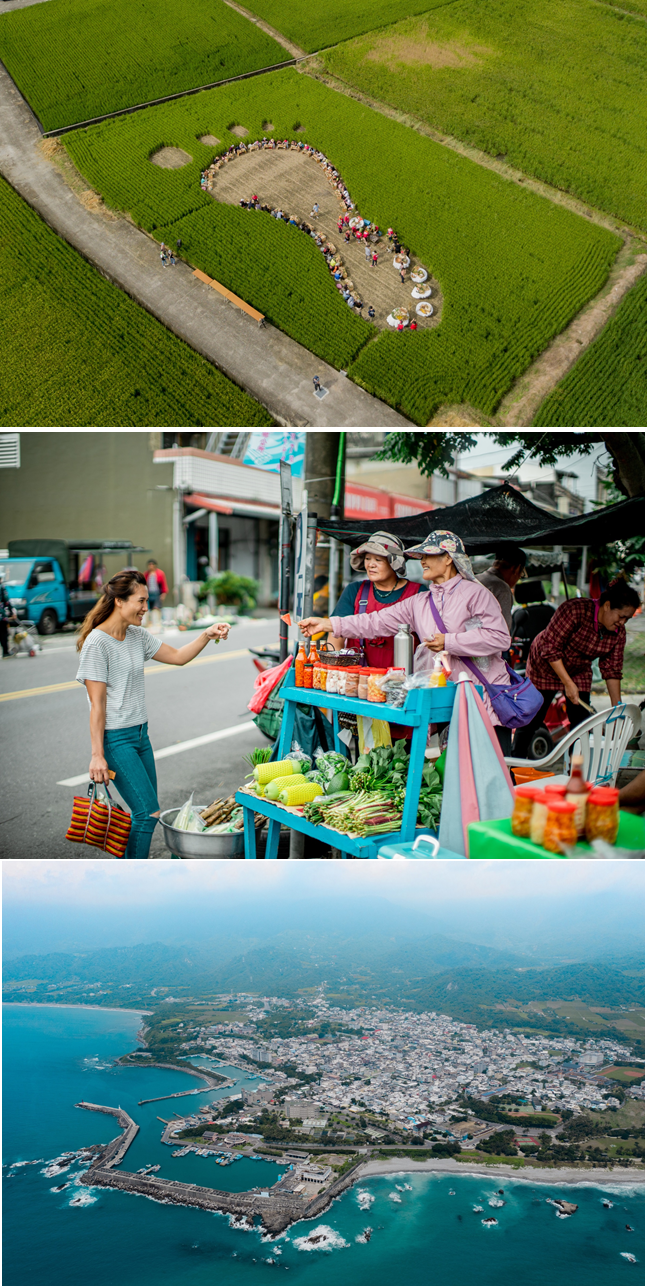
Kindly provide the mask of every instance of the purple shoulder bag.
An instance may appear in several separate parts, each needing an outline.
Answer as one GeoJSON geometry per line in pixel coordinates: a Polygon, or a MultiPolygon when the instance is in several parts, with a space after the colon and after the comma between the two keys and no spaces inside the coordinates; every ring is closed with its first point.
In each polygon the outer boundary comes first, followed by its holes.
{"type": "MultiPolygon", "coordinates": [[[[473,674],[486,690],[494,711],[503,727],[510,728],[519,728],[528,725],[541,707],[543,702],[543,695],[535,688],[530,679],[521,677],[505,662],[510,681],[509,685],[488,683],[482,673],[471,658],[461,657],[460,661],[473,674]]],[[[441,633],[446,635],[447,631],[435,606],[430,590],[429,599],[432,613],[441,633]]]]}

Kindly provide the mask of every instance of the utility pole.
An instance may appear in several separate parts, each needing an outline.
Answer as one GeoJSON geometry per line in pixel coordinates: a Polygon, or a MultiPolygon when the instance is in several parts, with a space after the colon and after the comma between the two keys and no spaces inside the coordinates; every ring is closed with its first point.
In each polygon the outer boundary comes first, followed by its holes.
{"type": "MultiPolygon", "coordinates": [[[[306,434],[304,485],[308,492],[308,511],[319,519],[344,515],[345,465],[345,432],[310,432],[306,434]],[[333,502],[337,496],[336,512],[333,511],[333,502]]],[[[316,553],[314,571],[315,577],[327,574],[329,586],[328,613],[332,610],[339,593],[339,543],[331,538],[330,542],[319,542],[316,553]]]]}

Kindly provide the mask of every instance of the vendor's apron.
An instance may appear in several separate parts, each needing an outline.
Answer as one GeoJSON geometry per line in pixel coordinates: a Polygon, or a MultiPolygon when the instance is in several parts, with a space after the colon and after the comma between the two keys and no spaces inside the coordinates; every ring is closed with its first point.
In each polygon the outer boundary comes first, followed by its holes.
{"type": "MultiPolygon", "coordinates": [[[[394,640],[392,635],[361,641],[366,659],[366,666],[389,669],[393,665],[394,655],[394,640]]],[[[355,615],[379,611],[394,605],[380,602],[376,599],[371,580],[365,580],[360,586],[355,603],[355,615]]],[[[411,739],[413,732],[412,728],[394,724],[390,726],[392,741],[404,738],[411,739]]],[[[420,591],[417,582],[407,582],[401,591],[398,602],[412,597],[420,591]]],[[[417,635],[412,633],[414,654],[420,642],[417,635]]]]}

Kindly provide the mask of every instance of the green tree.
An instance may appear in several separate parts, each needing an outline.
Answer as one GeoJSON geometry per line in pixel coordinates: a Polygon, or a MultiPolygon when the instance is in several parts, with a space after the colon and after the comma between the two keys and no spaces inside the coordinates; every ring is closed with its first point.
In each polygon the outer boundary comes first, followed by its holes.
{"type": "MultiPolygon", "coordinates": [[[[489,437],[501,448],[518,448],[506,463],[506,472],[518,469],[524,459],[550,466],[577,455],[589,455],[602,444],[611,456],[613,482],[623,497],[632,497],[645,495],[645,437],[641,431],[622,432],[608,431],[579,433],[570,432],[558,433],[551,429],[545,432],[489,433],[489,437]]],[[[406,463],[416,462],[421,473],[427,477],[435,472],[446,476],[456,454],[464,453],[476,445],[478,440],[473,433],[431,432],[396,432],[388,434],[378,458],[406,463]]]]}

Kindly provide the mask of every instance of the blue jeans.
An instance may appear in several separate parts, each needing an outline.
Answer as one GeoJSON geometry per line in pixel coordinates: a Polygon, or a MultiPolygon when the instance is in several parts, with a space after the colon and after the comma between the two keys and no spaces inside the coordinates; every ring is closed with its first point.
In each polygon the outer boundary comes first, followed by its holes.
{"type": "Polygon", "coordinates": [[[153,833],[158,819],[150,815],[159,809],[156,772],[153,751],[148,735],[148,724],[143,724],[127,728],[107,729],[104,734],[104,755],[109,766],[116,774],[115,785],[132,814],[132,826],[125,855],[126,859],[144,859],[148,858],[153,833]]]}

